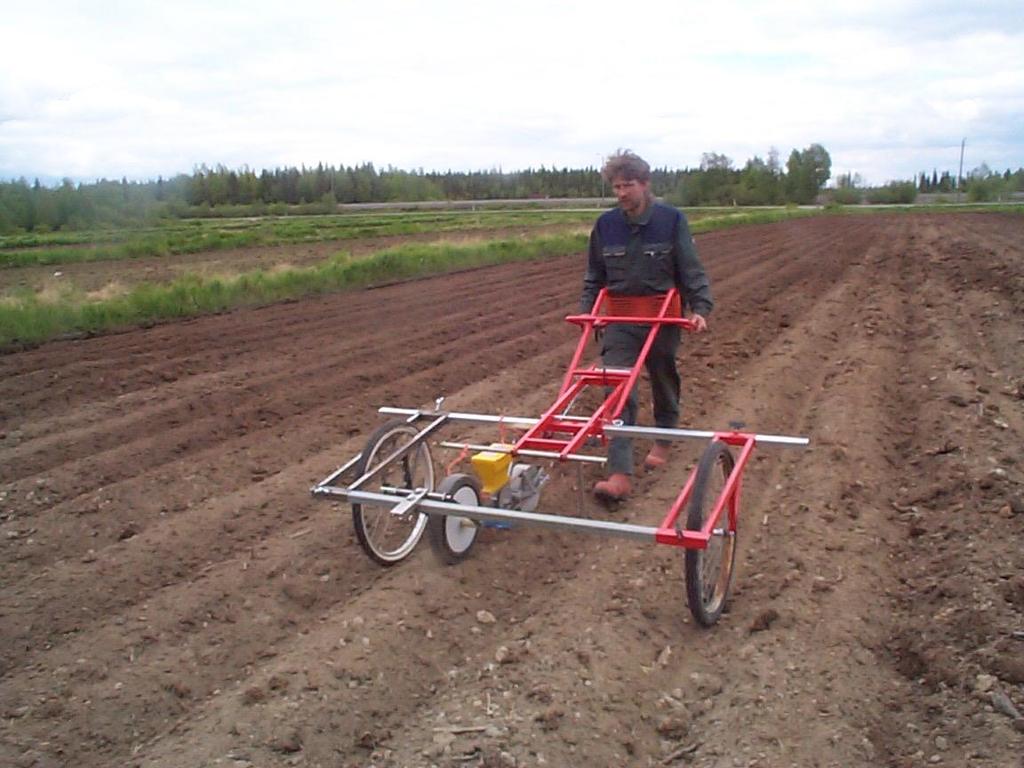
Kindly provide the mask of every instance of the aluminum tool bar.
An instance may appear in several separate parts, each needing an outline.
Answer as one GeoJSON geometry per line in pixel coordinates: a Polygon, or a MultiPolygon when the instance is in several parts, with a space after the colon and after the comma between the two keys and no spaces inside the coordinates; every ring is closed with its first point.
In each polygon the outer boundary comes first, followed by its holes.
{"type": "MultiPolygon", "coordinates": [[[[604,436],[639,437],[670,440],[699,439],[710,439],[717,435],[729,433],[704,430],[673,429],[637,426],[618,426],[610,424],[603,426],[604,436]]],[[[533,418],[464,413],[448,413],[449,421],[481,423],[506,424],[512,426],[534,426],[540,419],[533,418]]],[[[754,438],[759,443],[793,447],[806,447],[810,442],[808,438],[801,437],[761,434],[754,434],[754,438]]],[[[388,407],[381,407],[378,411],[382,414],[429,417],[436,416],[437,412],[414,409],[388,407]]]]}
{"type": "MultiPolygon", "coordinates": [[[[427,497],[420,500],[416,506],[417,510],[431,514],[442,514],[463,517],[479,521],[515,522],[552,528],[572,529],[583,532],[615,535],[619,537],[656,543],[659,528],[607,521],[528,512],[439,501],[427,497]]],[[[346,488],[333,486],[319,486],[313,489],[313,496],[340,496],[354,503],[393,507],[403,502],[406,497],[366,491],[351,491],[346,488]]]]}
{"type": "MultiPolygon", "coordinates": [[[[717,436],[723,437],[731,434],[726,431],[719,432],[702,430],[676,429],[636,426],[624,426],[606,425],[603,430],[606,437],[641,437],[668,440],[701,439],[711,439],[717,436]]],[[[749,436],[754,438],[758,444],[771,444],[789,447],[806,447],[810,442],[808,438],[789,436],[753,434],[749,436]]],[[[748,433],[736,432],[739,437],[746,437],[748,433]]]]}
{"type": "Polygon", "coordinates": [[[345,473],[353,467],[362,457],[362,453],[359,453],[342,466],[337,469],[317,485],[331,485],[337,478],[345,473]]]}
{"type": "MultiPolygon", "coordinates": [[[[347,472],[358,463],[362,456],[361,452],[333,472],[326,478],[317,485],[330,485],[339,477],[347,472]]],[[[410,424],[416,420],[411,417],[407,420],[410,424]]],[[[428,427],[429,431],[433,427],[428,427]]]]}
{"type": "MultiPolygon", "coordinates": [[[[506,424],[514,427],[535,425],[540,420],[536,418],[510,417],[481,414],[445,412],[449,421],[455,421],[481,423],[506,424]]],[[[418,409],[399,408],[383,406],[378,409],[379,413],[389,415],[433,417],[441,415],[441,412],[418,409]]]]}
{"type": "Polygon", "coordinates": [[[349,487],[353,489],[357,489],[390,465],[407,454],[428,436],[446,422],[447,416],[443,413],[437,415],[431,423],[421,430],[405,444],[397,449],[374,468],[355,480],[349,487]]]}
{"type": "MultiPolygon", "coordinates": [[[[439,444],[443,448],[462,449],[464,448],[477,451],[489,451],[497,453],[512,453],[512,449],[499,446],[446,441],[439,444]]],[[[560,452],[534,450],[530,449],[517,450],[515,455],[540,458],[557,459],[562,458],[560,452]]],[[[603,464],[607,461],[606,457],[581,454],[568,454],[565,458],[570,460],[603,464]]]]}

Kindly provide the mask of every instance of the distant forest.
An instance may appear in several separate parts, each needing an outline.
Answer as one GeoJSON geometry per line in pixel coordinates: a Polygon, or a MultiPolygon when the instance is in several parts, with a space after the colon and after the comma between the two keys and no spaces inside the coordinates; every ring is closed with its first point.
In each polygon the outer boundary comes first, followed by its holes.
{"type": "MultiPolygon", "coordinates": [[[[162,219],[207,216],[267,215],[336,212],[338,204],[357,203],[612,197],[597,168],[544,168],[507,172],[499,170],[464,172],[409,171],[388,167],[380,171],[369,163],[357,166],[324,166],[262,170],[197,167],[192,174],[144,182],[103,180],[76,184],[67,179],[55,189],[24,179],[0,183],[0,234],[83,229],[101,226],[127,226],[154,223],[162,219]]],[[[756,156],[737,169],[726,155],[705,152],[699,168],[676,170],[660,168],[652,169],[652,191],[679,206],[730,206],[804,204],[815,202],[831,175],[831,157],[819,143],[802,150],[793,149],[784,166],[773,148],[765,159],[756,156]]],[[[876,190],[864,190],[857,175],[840,175],[832,195],[836,202],[847,204],[863,202],[912,202],[918,192],[955,192],[955,177],[933,171],[912,181],[895,182],[876,190]]],[[[976,199],[998,199],[1009,192],[1024,190],[1024,169],[999,175],[984,167],[974,170],[963,187],[976,199]]]]}

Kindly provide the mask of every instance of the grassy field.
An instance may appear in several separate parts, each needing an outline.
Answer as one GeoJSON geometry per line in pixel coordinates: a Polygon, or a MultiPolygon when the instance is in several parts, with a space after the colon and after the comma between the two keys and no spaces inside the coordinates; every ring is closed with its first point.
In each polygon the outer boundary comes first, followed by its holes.
{"type": "Polygon", "coordinates": [[[342,252],[313,267],[250,271],[227,277],[204,277],[192,274],[165,284],[142,284],[118,296],[93,300],[69,289],[50,296],[22,295],[0,301],[0,348],[34,344],[66,334],[95,333],[117,328],[221,311],[242,306],[264,304],[345,289],[510,261],[550,257],[582,251],[586,245],[585,235],[561,235],[509,240],[495,240],[469,245],[437,244],[408,244],[382,250],[369,257],[355,260],[342,252]]]}

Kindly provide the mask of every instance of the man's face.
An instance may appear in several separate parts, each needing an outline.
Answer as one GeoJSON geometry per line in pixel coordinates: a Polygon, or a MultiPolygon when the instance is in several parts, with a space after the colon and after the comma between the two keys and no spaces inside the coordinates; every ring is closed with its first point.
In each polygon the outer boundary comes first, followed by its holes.
{"type": "Polygon", "coordinates": [[[616,195],[619,205],[625,213],[631,216],[635,216],[643,212],[648,200],[649,181],[644,182],[618,177],[613,180],[612,187],[616,195]]]}

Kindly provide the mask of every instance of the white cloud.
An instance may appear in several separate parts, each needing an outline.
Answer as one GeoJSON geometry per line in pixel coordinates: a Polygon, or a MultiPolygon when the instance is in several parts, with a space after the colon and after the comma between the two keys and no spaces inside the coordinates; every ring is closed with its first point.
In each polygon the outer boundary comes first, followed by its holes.
{"type": "Polygon", "coordinates": [[[819,141],[832,153],[834,169],[855,171],[874,183],[932,168],[950,168],[963,135],[993,169],[1024,164],[1024,16],[1019,3],[865,2],[840,7],[802,0],[779,7],[733,0],[704,5],[654,0],[633,11],[617,3],[384,2],[267,3],[114,3],[95,7],[70,1],[15,8],[7,15],[0,54],[0,176],[152,177],[190,171],[198,163],[259,168],[327,162],[463,169],[593,164],[618,146],[630,146],[659,166],[696,166],[703,152],[723,152],[739,165],[775,146],[784,160],[790,151],[819,141]]]}

